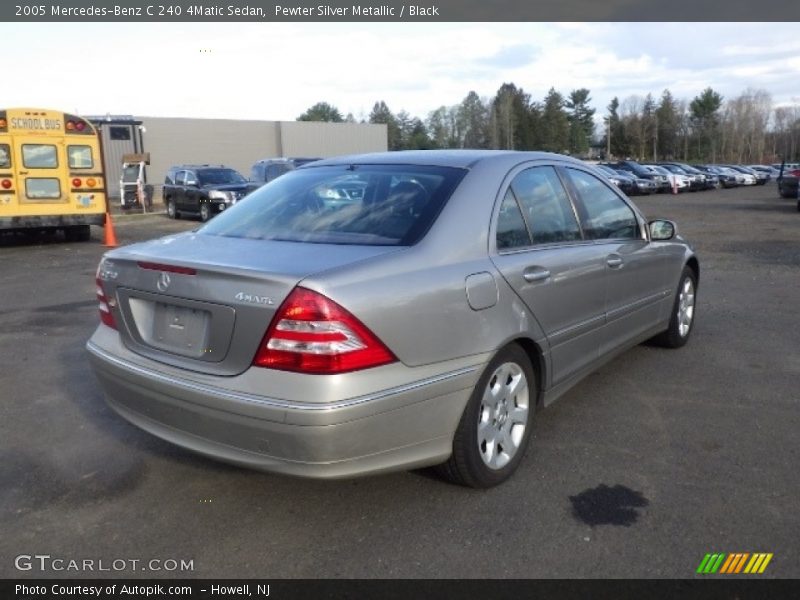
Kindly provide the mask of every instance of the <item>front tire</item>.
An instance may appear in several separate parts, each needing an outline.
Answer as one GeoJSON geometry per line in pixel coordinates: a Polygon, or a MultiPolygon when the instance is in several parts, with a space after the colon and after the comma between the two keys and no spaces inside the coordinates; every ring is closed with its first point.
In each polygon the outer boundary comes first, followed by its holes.
{"type": "Polygon", "coordinates": [[[202,203],[200,206],[200,218],[202,222],[207,222],[211,217],[211,212],[210,207],[208,203],[202,203]]]}
{"type": "Polygon", "coordinates": [[[670,348],[678,348],[683,346],[688,342],[695,320],[695,304],[697,289],[697,277],[694,271],[686,265],[682,272],[672,312],[668,329],[654,338],[655,343],[670,348]]]}
{"type": "Polygon", "coordinates": [[[453,440],[453,451],[449,460],[437,468],[441,476],[456,484],[477,488],[487,488],[498,485],[510,477],[517,468],[524,455],[531,434],[532,420],[536,399],[536,384],[535,375],[528,356],[520,346],[513,344],[502,349],[491,361],[480,378],[463,413],[453,440]]]}

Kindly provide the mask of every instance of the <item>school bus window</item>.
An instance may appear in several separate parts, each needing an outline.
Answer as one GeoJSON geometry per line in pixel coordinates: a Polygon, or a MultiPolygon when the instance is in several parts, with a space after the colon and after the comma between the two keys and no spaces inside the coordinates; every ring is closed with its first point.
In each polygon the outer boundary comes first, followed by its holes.
{"type": "Polygon", "coordinates": [[[8,144],[0,144],[0,168],[11,168],[10,153],[10,149],[8,144]]]}
{"type": "Polygon", "coordinates": [[[93,166],[92,150],[90,146],[80,145],[70,145],[68,148],[68,160],[69,168],[75,169],[84,168],[92,168],[93,166]]]}
{"type": "Polygon", "coordinates": [[[56,145],[34,144],[22,144],[22,151],[23,165],[27,168],[56,168],[58,165],[56,149],[56,145]]]}
{"type": "Polygon", "coordinates": [[[58,178],[27,178],[25,183],[26,187],[26,197],[33,200],[46,199],[57,199],[61,197],[60,184],[58,178]]]}

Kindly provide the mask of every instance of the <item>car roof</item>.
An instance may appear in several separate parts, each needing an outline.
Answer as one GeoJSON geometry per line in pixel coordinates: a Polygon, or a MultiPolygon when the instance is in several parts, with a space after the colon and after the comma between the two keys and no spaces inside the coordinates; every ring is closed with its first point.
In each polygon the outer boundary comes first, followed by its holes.
{"type": "Polygon", "coordinates": [[[545,152],[532,152],[497,150],[468,150],[413,150],[372,153],[343,156],[319,160],[300,168],[315,168],[321,166],[356,164],[397,165],[424,165],[463,168],[471,168],[482,162],[495,161],[499,162],[533,160],[555,160],[571,162],[577,165],[587,165],[584,162],[565,155],[545,152]]]}
{"type": "Polygon", "coordinates": [[[224,165],[200,164],[182,164],[184,165],[179,165],[171,167],[170,170],[191,169],[219,168],[231,168],[224,165]]]}

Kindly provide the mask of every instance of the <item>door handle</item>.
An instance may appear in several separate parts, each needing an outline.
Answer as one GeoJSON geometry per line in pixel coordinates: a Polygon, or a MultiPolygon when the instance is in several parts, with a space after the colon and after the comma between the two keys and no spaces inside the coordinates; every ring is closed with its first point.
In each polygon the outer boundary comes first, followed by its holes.
{"type": "Polygon", "coordinates": [[[612,268],[620,268],[623,264],[623,260],[620,256],[616,255],[611,255],[607,257],[607,265],[612,268]]]}
{"type": "Polygon", "coordinates": [[[551,276],[550,271],[542,267],[528,267],[523,273],[523,278],[528,282],[537,282],[546,280],[551,276]]]}

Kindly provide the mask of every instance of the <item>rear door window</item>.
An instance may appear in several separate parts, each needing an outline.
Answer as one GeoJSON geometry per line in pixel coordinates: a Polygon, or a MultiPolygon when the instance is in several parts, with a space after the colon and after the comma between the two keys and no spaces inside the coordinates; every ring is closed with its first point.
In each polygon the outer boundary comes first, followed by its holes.
{"type": "Polygon", "coordinates": [[[0,168],[11,168],[10,148],[8,144],[0,144],[0,168]]]}
{"type": "Polygon", "coordinates": [[[587,238],[596,240],[613,239],[636,239],[640,237],[639,227],[635,214],[625,201],[604,182],[595,176],[583,171],[569,168],[566,171],[576,190],[580,201],[581,225],[587,238]]]}
{"type": "Polygon", "coordinates": [[[569,198],[555,170],[551,167],[535,167],[526,170],[517,175],[512,182],[511,188],[519,202],[530,230],[534,244],[549,244],[582,240],[581,231],[569,198]]]}

